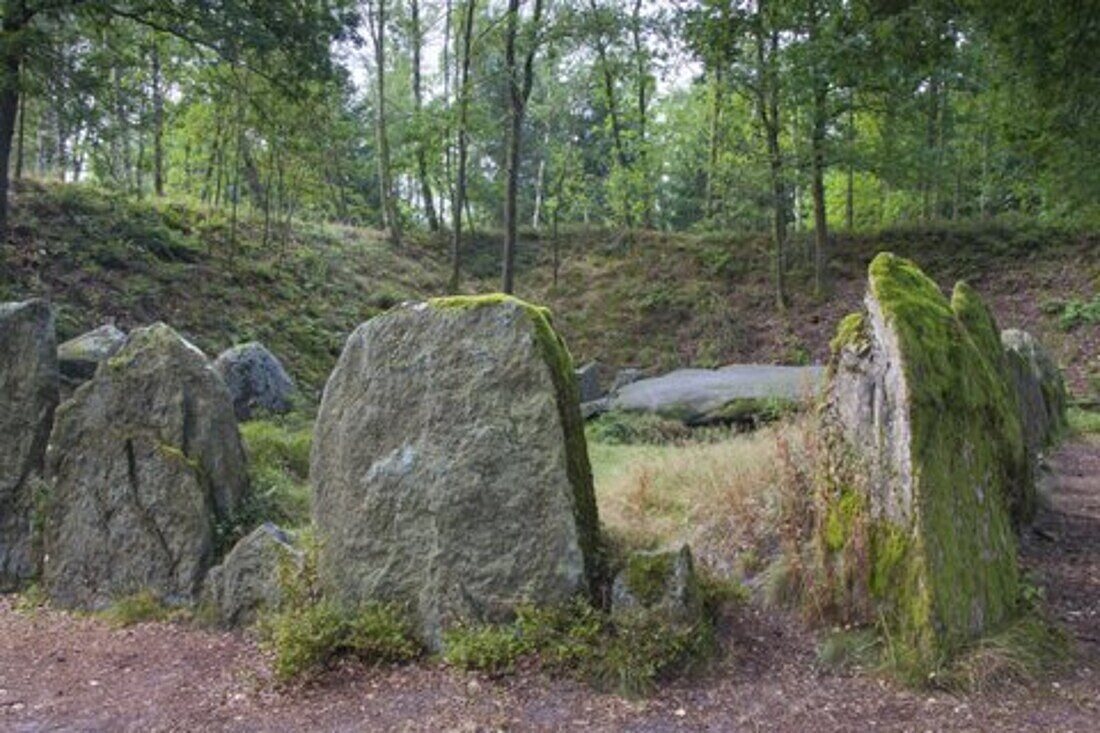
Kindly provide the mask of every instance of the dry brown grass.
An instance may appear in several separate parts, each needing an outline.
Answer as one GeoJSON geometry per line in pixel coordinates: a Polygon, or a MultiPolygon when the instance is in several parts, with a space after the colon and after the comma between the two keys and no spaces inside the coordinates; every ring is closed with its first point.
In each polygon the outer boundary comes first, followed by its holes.
{"type": "Polygon", "coordinates": [[[722,575],[754,576],[777,549],[783,510],[783,492],[778,488],[783,474],[780,468],[780,452],[802,428],[799,420],[714,442],[661,446],[591,444],[589,448],[593,463],[601,519],[608,530],[631,546],[663,546],[687,541],[700,561],[722,575]]]}

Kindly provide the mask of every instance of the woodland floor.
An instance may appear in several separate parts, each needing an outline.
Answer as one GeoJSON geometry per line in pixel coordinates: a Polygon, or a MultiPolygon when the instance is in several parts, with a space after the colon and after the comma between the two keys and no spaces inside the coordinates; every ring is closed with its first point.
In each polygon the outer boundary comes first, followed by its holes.
{"type": "Polygon", "coordinates": [[[644,702],[594,692],[583,684],[549,679],[534,668],[498,681],[430,665],[369,669],[350,666],[332,671],[312,684],[288,688],[273,684],[266,656],[246,636],[197,630],[183,625],[149,623],[116,630],[102,620],[47,610],[17,612],[13,598],[0,599],[0,729],[7,731],[422,730],[795,730],[1035,730],[1092,731],[1100,729],[1100,440],[1096,436],[1067,444],[1052,459],[1056,480],[1051,504],[1022,544],[1023,563],[1046,592],[1050,610],[1076,640],[1073,661],[1041,682],[970,695],[910,691],[871,675],[830,673],[816,668],[815,638],[793,617],[747,606],[727,622],[724,654],[703,676],[669,686],[644,702]]]}

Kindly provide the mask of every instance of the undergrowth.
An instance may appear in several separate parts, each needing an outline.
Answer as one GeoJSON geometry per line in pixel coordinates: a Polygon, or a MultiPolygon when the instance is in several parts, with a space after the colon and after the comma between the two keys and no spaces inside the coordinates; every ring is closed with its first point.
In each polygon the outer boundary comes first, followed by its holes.
{"type": "Polygon", "coordinates": [[[315,675],[339,659],[352,659],[366,663],[394,663],[410,661],[422,655],[422,648],[416,638],[407,610],[395,604],[374,603],[348,608],[323,595],[317,573],[317,543],[308,532],[302,535],[303,556],[300,563],[286,557],[279,565],[279,580],[283,600],[277,609],[270,610],[261,616],[258,626],[263,644],[274,654],[274,670],[277,678],[283,681],[315,675]]]}
{"type": "Polygon", "coordinates": [[[308,479],[312,436],[312,421],[307,415],[295,414],[241,423],[240,432],[248,455],[251,496],[244,523],[258,524],[263,521],[270,521],[284,527],[295,528],[309,524],[311,495],[308,479]]]}
{"type": "Polygon", "coordinates": [[[599,611],[582,599],[570,604],[554,608],[520,607],[515,622],[505,625],[468,625],[453,628],[444,633],[444,661],[457,667],[498,675],[511,672],[519,660],[526,657],[536,659],[542,668],[552,673],[579,678],[601,689],[632,697],[649,694],[659,682],[693,671],[710,657],[716,646],[712,620],[708,618],[692,624],[673,621],[661,612],[646,610],[609,614],[599,611]]]}
{"type": "Polygon", "coordinates": [[[180,608],[173,608],[167,605],[160,597],[150,590],[143,590],[135,593],[117,598],[102,613],[103,617],[110,623],[116,627],[123,628],[140,623],[179,620],[185,619],[188,615],[188,610],[180,608]]]}
{"type": "Polygon", "coordinates": [[[1091,410],[1075,407],[1068,408],[1067,415],[1070,432],[1077,435],[1100,434],[1100,411],[1091,410]]]}

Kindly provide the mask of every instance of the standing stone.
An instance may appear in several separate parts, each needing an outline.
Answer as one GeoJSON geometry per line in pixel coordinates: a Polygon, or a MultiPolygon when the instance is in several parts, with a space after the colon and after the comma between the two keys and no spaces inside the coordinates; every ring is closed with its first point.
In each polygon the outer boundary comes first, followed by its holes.
{"type": "Polygon", "coordinates": [[[219,565],[211,569],[204,584],[203,595],[219,622],[226,626],[246,626],[256,621],[261,611],[277,608],[282,601],[283,595],[280,579],[280,571],[284,563],[291,563],[290,568],[300,569],[304,561],[302,551],[296,548],[292,536],[273,524],[266,522],[238,542],[219,565]]]}
{"type": "Polygon", "coordinates": [[[230,348],[216,359],[214,366],[227,385],[233,400],[234,411],[239,421],[249,420],[257,410],[283,414],[291,410],[295,385],[276,356],[260,343],[251,342],[230,348]]]}
{"type": "Polygon", "coordinates": [[[1017,393],[1021,419],[1028,448],[1032,455],[1036,456],[1054,443],[1067,424],[1066,411],[1068,400],[1065,384],[1061,373],[1050,354],[1036,338],[1023,330],[1007,329],[1001,333],[1001,341],[1005,350],[1011,382],[1017,393]]]}
{"type": "Polygon", "coordinates": [[[54,411],[58,402],[58,376],[54,319],[51,307],[41,299],[23,302],[0,304],[0,591],[12,590],[36,575],[36,565],[32,527],[33,512],[54,411]]]}
{"type": "Polygon", "coordinates": [[[458,620],[501,621],[522,601],[551,605],[591,591],[601,573],[598,561],[598,520],[571,359],[545,311],[504,295],[442,299],[399,307],[362,325],[352,334],[326,386],[315,430],[311,465],[321,578],[346,605],[385,600],[409,605],[425,643],[438,650],[441,630],[458,620]]]}
{"type": "Polygon", "coordinates": [[[1030,474],[1014,398],[1005,376],[998,336],[991,316],[971,289],[960,283],[950,301],[912,262],[884,253],[871,262],[865,312],[845,318],[834,341],[825,415],[829,486],[823,494],[821,542],[830,576],[836,582],[842,617],[867,622],[885,619],[895,640],[916,659],[931,664],[938,656],[1003,623],[1015,610],[1018,580],[1010,506],[1030,474]]]}
{"type": "Polygon", "coordinates": [[[667,550],[636,552],[627,557],[623,568],[616,576],[612,586],[612,612],[616,614],[625,613],[640,609],[655,611],[676,622],[697,623],[704,617],[703,596],[695,573],[692,555],[688,545],[683,545],[676,551],[667,550]]]}
{"type": "Polygon", "coordinates": [[[134,331],[124,348],[99,368],[94,378],[58,409],[47,455],[47,473],[53,488],[46,517],[44,578],[52,600],[65,607],[100,608],[119,596],[150,590],[170,604],[193,602],[206,572],[214,560],[217,526],[227,526],[247,493],[245,458],[228,391],[202,352],[162,323],[134,331]]]}
{"type": "Polygon", "coordinates": [[[126,342],[126,334],[112,324],[106,324],[65,342],[58,347],[58,364],[61,375],[72,387],[92,378],[99,364],[116,354],[126,342]]]}
{"type": "Polygon", "coordinates": [[[575,370],[579,391],[581,404],[592,402],[603,398],[606,393],[602,385],[600,371],[602,367],[598,362],[590,362],[575,370]]]}

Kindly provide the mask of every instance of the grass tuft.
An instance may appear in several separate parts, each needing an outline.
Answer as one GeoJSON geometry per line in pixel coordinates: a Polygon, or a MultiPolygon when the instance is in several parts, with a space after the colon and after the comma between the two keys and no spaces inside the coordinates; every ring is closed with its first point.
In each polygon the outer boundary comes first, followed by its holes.
{"type": "Polygon", "coordinates": [[[1068,409],[1067,414],[1070,432],[1077,435],[1100,434],[1100,411],[1089,410],[1077,407],[1072,407],[1068,409]]]}
{"type": "Polygon", "coordinates": [[[1065,633],[1035,612],[1030,612],[1017,619],[998,632],[979,639],[956,657],[936,682],[945,688],[967,692],[979,692],[1002,688],[1007,684],[1029,684],[1045,677],[1065,663],[1071,652],[1069,640],[1065,633]]]}
{"type": "Polygon", "coordinates": [[[177,617],[180,611],[172,609],[165,605],[161,598],[150,590],[143,590],[136,593],[116,599],[103,613],[104,617],[113,625],[119,628],[123,628],[142,623],[167,621],[177,617]]]}
{"type": "Polygon", "coordinates": [[[552,608],[521,607],[514,623],[501,625],[466,625],[449,630],[444,636],[444,660],[457,667],[500,675],[512,672],[520,658],[537,658],[543,668],[553,673],[581,679],[601,689],[632,697],[651,694],[659,682],[697,670],[713,653],[717,643],[710,617],[694,624],[677,623],[658,611],[640,609],[613,615],[601,612],[580,599],[572,603],[552,608]]]}
{"type": "Polygon", "coordinates": [[[307,525],[310,520],[311,493],[308,480],[312,434],[312,421],[302,415],[291,415],[282,417],[247,422],[239,426],[249,459],[249,474],[252,488],[251,503],[247,510],[247,523],[257,524],[263,521],[270,521],[284,527],[296,528],[307,525]]]}

